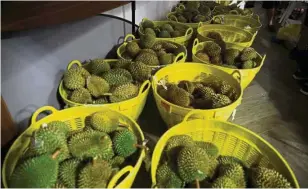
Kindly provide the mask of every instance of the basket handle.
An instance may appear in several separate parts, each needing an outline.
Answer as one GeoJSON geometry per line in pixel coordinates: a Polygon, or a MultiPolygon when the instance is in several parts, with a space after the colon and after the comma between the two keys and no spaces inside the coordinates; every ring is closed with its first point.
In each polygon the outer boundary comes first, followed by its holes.
{"type": "Polygon", "coordinates": [[[116,185],[119,179],[125,174],[129,172],[132,172],[134,168],[133,167],[129,165],[130,166],[127,166],[122,169],[114,176],[113,176],[108,185],[108,188],[114,188],[116,185]]]}
{"type": "Polygon", "coordinates": [[[70,62],[67,67],[67,70],[71,69],[71,67],[75,64],[77,64],[80,68],[82,65],[82,63],[78,60],[74,60],[70,62]]]}
{"type": "Polygon", "coordinates": [[[186,114],[182,122],[187,122],[190,117],[195,114],[204,114],[204,110],[192,110],[186,114]]]}
{"type": "Polygon", "coordinates": [[[178,63],[183,57],[184,59],[185,54],[186,53],[182,52],[178,54],[175,58],[173,63],[178,63]]]}
{"type": "Polygon", "coordinates": [[[58,110],[55,108],[51,106],[44,106],[40,108],[33,113],[31,120],[31,124],[33,124],[37,122],[37,119],[38,115],[46,111],[50,111],[51,113],[52,114],[57,112],[58,110]]]}
{"type": "Polygon", "coordinates": [[[203,23],[204,22],[199,22],[198,24],[198,28],[202,27],[203,23]]]}
{"type": "Polygon", "coordinates": [[[178,22],[177,18],[173,15],[170,15],[166,17],[172,21],[178,22]]]}
{"type": "Polygon", "coordinates": [[[139,90],[138,96],[142,94],[146,89],[150,87],[150,81],[148,80],[146,80],[141,86],[139,90]]]}
{"type": "Polygon", "coordinates": [[[219,16],[215,16],[213,19],[214,23],[224,24],[223,23],[223,17],[219,16]],[[215,20],[218,19],[218,22],[215,20]]]}
{"type": "Polygon", "coordinates": [[[131,38],[133,39],[131,40],[135,40],[136,39],[134,35],[132,34],[127,34],[124,39],[124,42],[128,42],[128,39],[131,38]]]}
{"type": "Polygon", "coordinates": [[[193,32],[193,30],[190,26],[186,31],[185,35],[187,38],[187,36],[192,34],[193,32]]]}
{"type": "Polygon", "coordinates": [[[198,37],[197,39],[196,37],[193,43],[193,48],[197,46],[199,43],[198,37]]]}
{"type": "Polygon", "coordinates": [[[239,83],[240,85],[241,83],[241,75],[240,71],[236,70],[234,70],[231,74],[239,83]]]}
{"type": "Polygon", "coordinates": [[[185,10],[186,7],[182,4],[179,4],[177,8],[179,8],[181,10],[185,10]]]}

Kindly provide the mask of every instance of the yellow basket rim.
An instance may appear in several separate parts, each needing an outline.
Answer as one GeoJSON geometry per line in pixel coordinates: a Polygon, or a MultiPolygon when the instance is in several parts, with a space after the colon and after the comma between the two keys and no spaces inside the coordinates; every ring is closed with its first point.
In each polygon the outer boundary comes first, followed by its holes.
{"type": "Polygon", "coordinates": [[[244,19],[255,20],[255,21],[258,25],[259,26],[251,27],[251,29],[258,29],[262,27],[262,23],[258,20],[254,18],[250,17],[252,16],[248,16],[232,15],[215,15],[214,17],[213,15],[212,22],[215,18],[220,17],[230,18],[234,17],[235,19],[238,18],[244,19]]]}

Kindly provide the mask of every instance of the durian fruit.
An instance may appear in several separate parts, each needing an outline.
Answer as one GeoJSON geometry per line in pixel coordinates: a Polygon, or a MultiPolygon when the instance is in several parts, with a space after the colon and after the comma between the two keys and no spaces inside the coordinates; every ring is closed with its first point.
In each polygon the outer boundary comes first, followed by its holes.
{"type": "Polygon", "coordinates": [[[206,152],[202,149],[197,147],[190,146],[188,147],[184,147],[180,150],[178,155],[177,157],[177,161],[178,171],[179,175],[184,182],[191,182],[196,180],[199,181],[204,179],[208,176],[209,166],[209,159],[206,152]]]}
{"type": "Polygon", "coordinates": [[[292,186],[290,182],[282,175],[276,171],[275,170],[264,167],[258,167],[252,169],[252,174],[251,178],[252,186],[256,188],[292,188],[292,186]]]}
{"type": "Polygon", "coordinates": [[[161,56],[168,53],[164,50],[166,49],[161,49],[156,52],[156,53],[159,58],[161,56]]]}
{"type": "Polygon", "coordinates": [[[112,64],[113,68],[122,68],[126,69],[132,62],[131,60],[121,59],[118,60],[118,61],[112,64]]]}
{"type": "Polygon", "coordinates": [[[174,31],[173,27],[172,26],[172,25],[165,23],[167,24],[163,24],[160,28],[162,29],[160,30],[164,30],[168,32],[169,33],[174,31]]]}
{"type": "Polygon", "coordinates": [[[177,16],[177,18],[178,22],[182,23],[186,23],[189,21],[182,15],[181,15],[177,16]]]}
{"type": "Polygon", "coordinates": [[[113,147],[116,154],[119,156],[126,158],[132,155],[137,149],[138,144],[136,143],[138,142],[136,137],[134,133],[128,129],[123,129],[125,130],[116,131],[112,139],[113,143],[113,147]]]}
{"type": "Polygon", "coordinates": [[[228,96],[220,94],[216,94],[218,95],[214,95],[216,96],[212,99],[213,101],[212,107],[215,108],[220,108],[228,105],[232,103],[232,102],[229,98],[228,96]]]}
{"type": "Polygon", "coordinates": [[[203,149],[204,150],[205,150],[209,157],[213,159],[213,158],[217,158],[219,155],[219,151],[218,147],[214,144],[210,142],[198,141],[194,142],[197,144],[195,145],[203,149]]]}
{"type": "Polygon", "coordinates": [[[208,42],[204,45],[204,49],[207,54],[212,57],[220,55],[221,51],[221,49],[219,45],[214,42],[210,41],[208,42]]]}
{"type": "Polygon", "coordinates": [[[94,75],[98,75],[102,73],[106,72],[110,70],[110,66],[108,62],[104,61],[104,59],[96,58],[98,59],[91,60],[91,73],[96,74],[94,75]]]}
{"type": "Polygon", "coordinates": [[[235,182],[237,186],[237,188],[246,188],[245,175],[243,167],[239,164],[238,163],[234,163],[232,164],[225,164],[220,166],[219,169],[219,176],[224,176],[232,178],[235,182]]]}
{"type": "Polygon", "coordinates": [[[198,52],[196,55],[196,57],[205,62],[209,62],[210,60],[210,58],[206,53],[202,52],[198,52]]]}
{"type": "Polygon", "coordinates": [[[52,188],[67,188],[62,182],[58,180],[54,185],[52,188]]]}
{"type": "Polygon", "coordinates": [[[154,28],[154,23],[150,20],[145,20],[142,22],[142,26],[144,29],[149,28],[155,29],[154,28]]]}
{"type": "Polygon", "coordinates": [[[128,71],[129,70],[131,74],[135,81],[136,80],[142,82],[149,79],[151,77],[151,73],[152,71],[150,67],[149,67],[145,64],[141,62],[136,62],[132,64],[128,67],[128,71]]]}
{"type": "Polygon", "coordinates": [[[108,104],[109,102],[107,98],[105,97],[101,97],[93,101],[93,104],[108,104]]]}
{"type": "Polygon", "coordinates": [[[119,122],[118,118],[117,118],[114,116],[113,116],[112,112],[106,111],[95,112],[91,117],[90,120],[91,127],[95,130],[101,131],[106,133],[110,133],[114,131],[118,128],[119,122]]]}
{"type": "Polygon", "coordinates": [[[241,160],[235,157],[231,156],[219,156],[217,159],[221,165],[229,164],[233,164],[235,163],[239,164],[243,166],[244,164],[241,160]]]}
{"type": "Polygon", "coordinates": [[[218,177],[212,184],[212,188],[238,188],[236,183],[232,178],[224,176],[225,177],[218,177]]]}
{"type": "Polygon", "coordinates": [[[151,53],[142,53],[138,54],[138,55],[135,60],[136,62],[139,61],[140,61],[147,65],[152,66],[158,66],[159,64],[159,60],[157,56],[151,53]]]}
{"type": "Polygon", "coordinates": [[[148,34],[151,35],[156,36],[156,35],[155,31],[151,28],[145,28],[144,30],[144,34],[148,34]]]}
{"type": "Polygon", "coordinates": [[[140,38],[139,44],[141,48],[153,48],[151,47],[155,44],[156,38],[155,36],[148,34],[144,34],[146,35],[142,35],[140,38]]]}
{"type": "Polygon", "coordinates": [[[90,74],[85,68],[78,66],[74,67],[73,67],[66,71],[64,75],[64,77],[71,75],[80,75],[84,78],[88,78],[86,77],[90,76],[90,74]]]}
{"type": "Polygon", "coordinates": [[[206,87],[202,86],[201,87],[197,87],[195,91],[194,92],[195,95],[206,100],[211,100],[216,94],[214,90],[210,87],[206,87]]]}
{"type": "Polygon", "coordinates": [[[78,187],[81,188],[106,188],[109,182],[112,172],[112,168],[110,164],[106,161],[99,159],[95,159],[90,162],[83,168],[81,170],[78,176],[78,187]]]}
{"type": "Polygon", "coordinates": [[[61,151],[61,153],[57,156],[56,160],[58,160],[58,162],[61,162],[67,159],[71,158],[71,155],[69,150],[67,144],[63,144],[63,145],[56,149],[61,151]]]}
{"type": "Polygon", "coordinates": [[[79,172],[80,164],[81,166],[81,161],[77,159],[68,159],[60,164],[59,169],[59,177],[63,184],[69,188],[76,188],[77,181],[77,177],[79,172]]]}
{"type": "Polygon", "coordinates": [[[112,103],[119,102],[133,98],[137,96],[139,91],[139,88],[135,85],[131,83],[126,83],[128,84],[123,84],[118,86],[114,88],[110,91],[113,94],[110,96],[110,100],[112,103]]]}
{"type": "Polygon", "coordinates": [[[65,87],[71,90],[73,90],[81,88],[85,86],[85,78],[79,74],[72,73],[70,74],[65,74],[64,77],[63,82],[65,87]]]}
{"type": "Polygon", "coordinates": [[[112,69],[112,70],[108,72],[103,74],[102,77],[102,78],[106,80],[108,84],[112,87],[113,86],[120,86],[120,85],[132,82],[132,77],[130,73],[126,70],[121,68],[115,68],[117,69],[112,69]]]}
{"type": "Polygon", "coordinates": [[[140,54],[145,53],[150,53],[156,56],[156,52],[152,49],[141,49],[140,54]]]}
{"type": "Polygon", "coordinates": [[[191,94],[193,93],[195,89],[195,85],[191,82],[187,80],[183,80],[178,83],[178,87],[179,87],[185,90],[189,93],[191,94]]]}
{"type": "Polygon", "coordinates": [[[70,138],[68,145],[70,151],[72,155],[73,156],[79,159],[81,159],[99,157],[103,159],[107,160],[111,159],[114,155],[114,153],[112,147],[112,142],[109,136],[105,133],[98,131],[90,130],[86,130],[88,131],[81,132],[74,135],[70,138]]]}
{"type": "Polygon", "coordinates": [[[197,15],[192,18],[192,22],[196,23],[200,22],[204,22],[207,21],[207,17],[203,15],[199,15],[201,14],[197,15]]]}
{"type": "MultiPolygon", "coordinates": [[[[208,179],[204,179],[207,180],[209,180],[214,178],[214,176],[215,178],[217,174],[217,170],[219,167],[219,163],[217,159],[212,157],[209,157],[209,168],[208,175],[208,179]]],[[[203,182],[199,183],[202,184],[202,183],[203,182]]]]}
{"type": "Polygon", "coordinates": [[[171,37],[174,37],[172,38],[183,36],[182,32],[181,32],[177,30],[170,32],[171,37]]]}
{"type": "Polygon", "coordinates": [[[188,92],[183,89],[176,86],[176,85],[174,86],[170,86],[168,89],[167,95],[168,101],[179,106],[188,107],[190,104],[191,100],[191,96],[188,92]]]}
{"type": "Polygon", "coordinates": [[[253,60],[251,59],[257,58],[257,53],[254,48],[250,47],[247,47],[243,49],[241,53],[240,58],[242,61],[253,60]]]}
{"type": "Polygon", "coordinates": [[[160,41],[157,43],[160,43],[164,49],[167,49],[165,50],[169,51],[173,49],[177,49],[179,47],[177,45],[167,41],[160,41]]]}
{"type": "Polygon", "coordinates": [[[242,69],[251,69],[255,67],[256,63],[252,60],[246,60],[248,61],[244,61],[242,65],[242,69]]]}
{"type": "Polygon", "coordinates": [[[162,49],[163,47],[161,43],[157,42],[152,46],[152,48],[154,51],[158,51],[162,49]]]}
{"type": "Polygon", "coordinates": [[[62,152],[57,151],[51,155],[50,154],[46,154],[36,157],[27,159],[16,167],[13,172],[9,179],[8,186],[11,188],[52,188],[57,181],[58,173],[58,168],[59,168],[57,159],[55,160],[57,156],[62,152]]]}
{"type": "Polygon", "coordinates": [[[220,93],[224,95],[228,94],[228,93],[232,88],[232,86],[227,82],[226,81],[222,81],[218,91],[218,93],[220,93]]]}
{"type": "Polygon", "coordinates": [[[159,38],[171,38],[171,37],[170,33],[166,30],[161,30],[158,35],[159,38]]]}
{"type": "Polygon", "coordinates": [[[126,52],[128,52],[132,58],[133,57],[134,57],[139,53],[140,49],[140,48],[137,42],[133,41],[130,42],[129,41],[125,47],[126,52]]]}
{"type": "Polygon", "coordinates": [[[112,167],[119,167],[125,162],[125,158],[121,156],[116,156],[110,160],[110,165],[111,163],[112,167]]]}
{"type": "Polygon", "coordinates": [[[228,93],[227,96],[233,101],[237,100],[239,95],[233,87],[228,93]]]}
{"type": "Polygon", "coordinates": [[[162,65],[167,65],[172,63],[174,58],[174,55],[171,53],[166,53],[159,56],[159,63],[162,65]]]}
{"type": "Polygon", "coordinates": [[[134,57],[131,57],[131,56],[128,52],[124,51],[121,55],[122,58],[126,60],[133,60],[134,57]]]}
{"type": "Polygon", "coordinates": [[[168,139],[168,141],[164,149],[164,150],[169,158],[173,158],[172,159],[177,156],[177,154],[182,147],[185,146],[193,146],[195,145],[193,139],[188,135],[175,135],[168,139]]]}
{"type": "Polygon", "coordinates": [[[107,92],[109,91],[110,87],[106,80],[103,79],[103,78],[93,75],[92,75],[87,78],[87,88],[91,94],[92,95],[95,97],[98,97],[103,95],[107,92]]]}
{"type": "Polygon", "coordinates": [[[224,54],[224,62],[229,65],[234,65],[235,63],[235,59],[239,56],[240,52],[239,50],[230,48],[231,49],[226,49],[225,53],[224,54]]]}
{"type": "Polygon", "coordinates": [[[66,136],[68,136],[69,133],[71,129],[70,130],[69,124],[68,126],[65,122],[56,120],[54,121],[52,121],[48,123],[47,124],[46,128],[47,127],[52,130],[56,130],[63,133],[66,136]]]}
{"type": "Polygon", "coordinates": [[[216,65],[220,65],[224,62],[222,62],[222,58],[221,55],[215,55],[217,56],[212,56],[210,59],[211,63],[216,65]]]}
{"type": "Polygon", "coordinates": [[[157,169],[156,175],[157,185],[158,188],[182,188],[183,184],[182,180],[181,180],[177,174],[170,165],[167,164],[167,162],[162,163],[157,169]]]}
{"type": "Polygon", "coordinates": [[[198,9],[200,6],[200,2],[198,1],[186,1],[186,3],[185,7],[188,9],[198,9]]]}
{"type": "Polygon", "coordinates": [[[92,102],[92,99],[91,94],[87,89],[83,88],[79,88],[79,89],[74,90],[71,95],[70,98],[71,101],[78,103],[84,104],[88,104],[92,102]]]}

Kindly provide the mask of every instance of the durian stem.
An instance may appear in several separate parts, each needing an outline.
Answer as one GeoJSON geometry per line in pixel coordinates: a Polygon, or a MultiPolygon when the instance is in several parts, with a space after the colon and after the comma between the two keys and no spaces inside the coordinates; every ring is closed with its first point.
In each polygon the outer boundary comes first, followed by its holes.
{"type": "Polygon", "coordinates": [[[138,144],[134,144],[134,147],[144,149],[146,149],[146,146],[145,146],[138,144]]]}
{"type": "Polygon", "coordinates": [[[59,149],[52,154],[52,159],[56,159],[58,155],[59,155],[61,150],[59,149]]]}
{"type": "Polygon", "coordinates": [[[199,180],[196,180],[196,188],[200,189],[198,188],[200,188],[200,185],[199,180]]]}

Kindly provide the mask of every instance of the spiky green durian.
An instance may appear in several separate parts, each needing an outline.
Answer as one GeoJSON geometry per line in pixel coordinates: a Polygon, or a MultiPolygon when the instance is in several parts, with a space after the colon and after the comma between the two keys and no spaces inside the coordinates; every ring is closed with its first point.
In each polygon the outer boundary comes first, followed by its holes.
{"type": "Polygon", "coordinates": [[[86,130],[88,131],[81,132],[74,135],[70,138],[68,145],[70,151],[72,155],[73,156],[79,159],[90,158],[99,157],[103,159],[109,160],[110,159],[114,156],[114,153],[112,147],[112,142],[109,136],[105,133],[98,131],[90,130],[86,130]]]}
{"type": "Polygon", "coordinates": [[[165,24],[164,24],[160,27],[162,31],[163,30],[164,30],[170,33],[171,32],[175,31],[174,30],[172,26],[173,25],[171,25],[167,23],[165,24]]]}
{"type": "Polygon", "coordinates": [[[222,155],[218,157],[217,160],[218,160],[220,164],[224,165],[227,164],[231,164],[235,163],[239,164],[243,166],[243,162],[239,159],[235,157],[231,156],[222,156],[222,155]]]}
{"type": "Polygon", "coordinates": [[[114,88],[110,91],[113,94],[110,96],[110,100],[112,103],[119,102],[133,98],[137,96],[139,91],[139,88],[135,85],[131,83],[126,83],[128,84],[123,84],[118,86],[114,88]]]}
{"type": "Polygon", "coordinates": [[[136,62],[132,64],[128,67],[128,69],[133,77],[135,81],[136,80],[142,82],[149,79],[151,75],[152,70],[151,69],[151,68],[147,66],[147,65],[143,63],[138,61],[139,62],[136,62]]]}
{"type": "Polygon", "coordinates": [[[213,56],[210,58],[210,62],[213,64],[217,65],[221,65],[223,62],[222,63],[222,59],[221,55],[215,55],[217,56],[213,56]]]}
{"type": "Polygon", "coordinates": [[[174,37],[172,38],[183,36],[183,33],[180,31],[177,30],[170,32],[171,37],[174,37]]]}
{"type": "Polygon", "coordinates": [[[200,86],[202,87],[197,87],[194,93],[195,93],[195,96],[197,96],[206,100],[211,100],[216,94],[214,90],[210,87],[200,86]]]}
{"type": "Polygon", "coordinates": [[[167,89],[168,90],[167,95],[168,101],[179,106],[188,107],[191,101],[191,97],[190,93],[189,93],[183,89],[178,87],[175,85],[176,86],[172,86],[167,89]]]}
{"type": "Polygon", "coordinates": [[[220,93],[224,95],[228,94],[228,93],[232,88],[232,86],[227,82],[223,80],[221,83],[220,87],[218,89],[218,93],[220,93]]]}
{"type": "Polygon", "coordinates": [[[161,38],[171,38],[171,36],[169,32],[165,30],[163,30],[159,32],[158,37],[161,38]]]}
{"type": "Polygon", "coordinates": [[[117,86],[128,83],[132,82],[132,77],[130,73],[127,70],[123,71],[125,70],[121,68],[116,68],[117,69],[112,69],[112,70],[108,72],[103,74],[102,76],[103,80],[104,78],[110,86],[117,86]],[[120,69],[122,70],[120,71],[119,69],[120,69]]]}
{"type": "Polygon", "coordinates": [[[131,57],[131,56],[128,52],[124,51],[121,55],[122,58],[127,60],[131,60],[135,57],[131,57]]]}
{"type": "Polygon", "coordinates": [[[110,164],[106,161],[98,159],[95,159],[90,162],[83,168],[81,170],[78,176],[78,187],[81,188],[106,188],[112,173],[112,168],[110,164]]]}
{"type": "MultiPolygon", "coordinates": [[[[171,52],[175,51],[173,50],[178,48],[178,45],[175,44],[168,41],[160,41],[160,42],[165,50],[169,52],[169,51],[171,52]]],[[[178,53],[173,53],[176,54],[178,53]]]]}
{"type": "Polygon", "coordinates": [[[57,121],[52,121],[46,124],[48,125],[45,127],[47,127],[51,130],[54,130],[59,132],[63,132],[65,135],[66,136],[68,135],[71,129],[70,130],[69,124],[68,126],[65,122],[61,121],[59,121],[55,120],[57,121]]]}
{"type": "Polygon", "coordinates": [[[232,103],[232,102],[229,98],[228,96],[220,94],[216,94],[218,95],[215,95],[213,99],[212,98],[213,102],[212,107],[215,108],[220,108],[228,105],[232,103]]]}
{"type": "Polygon", "coordinates": [[[174,58],[174,55],[171,53],[166,53],[159,56],[159,61],[161,65],[167,65],[172,63],[174,58]]]}
{"type": "Polygon", "coordinates": [[[225,63],[230,65],[234,65],[235,61],[235,59],[239,56],[240,52],[239,50],[230,48],[231,49],[226,49],[224,55],[224,61],[225,63]]]}
{"type": "Polygon", "coordinates": [[[142,22],[142,26],[144,29],[149,28],[155,29],[154,28],[154,23],[150,20],[145,20],[142,22]]]}
{"type": "Polygon", "coordinates": [[[216,32],[211,32],[213,31],[209,32],[208,33],[206,36],[206,37],[216,40],[222,40],[223,39],[220,33],[216,32]]]}
{"type": "Polygon", "coordinates": [[[206,152],[202,149],[197,147],[191,146],[187,147],[187,145],[180,150],[178,155],[177,157],[177,161],[178,171],[179,175],[184,182],[191,182],[195,180],[201,180],[205,179],[208,175],[209,167],[209,159],[206,152]]]}
{"type": "Polygon", "coordinates": [[[91,117],[90,120],[91,127],[95,130],[101,131],[103,132],[110,133],[114,131],[118,128],[119,123],[119,119],[114,116],[113,117],[113,112],[105,111],[95,112],[91,117]]]}
{"type": "Polygon", "coordinates": [[[140,53],[136,58],[135,60],[136,62],[139,61],[147,65],[152,66],[158,66],[159,64],[159,60],[157,56],[151,53],[140,53]]]}
{"type": "Polygon", "coordinates": [[[113,143],[114,150],[117,155],[125,158],[128,157],[134,153],[137,149],[137,139],[134,133],[128,129],[123,129],[125,130],[116,131],[112,139],[113,143]]]}
{"type": "Polygon", "coordinates": [[[174,158],[182,147],[185,146],[194,146],[194,142],[192,138],[188,135],[177,135],[175,136],[171,136],[173,137],[169,138],[167,143],[164,149],[164,150],[169,158],[174,158]]]}
{"type": "Polygon", "coordinates": [[[125,162],[125,158],[121,156],[116,156],[110,160],[110,165],[111,163],[112,167],[119,167],[125,162]]]}
{"type": "Polygon", "coordinates": [[[252,60],[246,60],[248,61],[244,61],[242,65],[242,69],[251,69],[255,67],[256,63],[252,60]]]}
{"type": "Polygon", "coordinates": [[[49,188],[53,187],[57,180],[58,174],[58,161],[54,159],[59,155],[60,151],[56,151],[53,155],[46,154],[36,157],[27,159],[16,167],[13,172],[9,179],[8,186],[11,188],[49,188]]]}
{"type": "Polygon", "coordinates": [[[58,180],[54,185],[52,188],[66,188],[68,187],[64,185],[62,181],[58,180]]]}
{"type": "Polygon", "coordinates": [[[220,166],[219,169],[219,176],[229,177],[236,181],[235,182],[237,186],[237,188],[246,188],[245,173],[243,168],[240,164],[236,163],[231,163],[233,164],[225,164],[220,166]]]}
{"type": "Polygon", "coordinates": [[[243,61],[251,60],[257,57],[257,53],[254,48],[251,47],[247,47],[243,49],[240,56],[240,59],[243,61]]]}
{"type": "Polygon", "coordinates": [[[63,82],[65,87],[71,90],[73,90],[81,88],[85,86],[85,78],[83,77],[79,74],[66,74],[64,77],[63,82]]]}
{"type": "Polygon", "coordinates": [[[176,171],[173,170],[170,165],[167,164],[167,162],[164,162],[163,164],[159,166],[157,170],[156,175],[157,184],[158,188],[180,188],[183,186],[183,182],[179,177],[176,172],[176,171]]]}
{"type": "Polygon", "coordinates": [[[205,150],[209,157],[212,158],[217,158],[219,155],[219,151],[218,147],[214,144],[210,142],[198,141],[195,142],[197,146],[205,150]]]}
{"type": "Polygon", "coordinates": [[[216,179],[212,184],[212,188],[237,188],[236,182],[231,178],[227,177],[220,177],[216,179]]]}
{"type": "Polygon", "coordinates": [[[117,60],[119,61],[112,63],[114,64],[111,64],[113,68],[122,68],[126,69],[132,62],[131,60],[121,59],[117,60]]]}
{"type": "Polygon", "coordinates": [[[150,53],[156,56],[156,52],[152,49],[142,49],[140,52],[140,54],[145,53],[150,53]]]}
{"type": "Polygon", "coordinates": [[[161,43],[157,42],[152,46],[152,48],[154,51],[158,51],[162,49],[163,47],[161,43]]]}
{"type": "Polygon", "coordinates": [[[191,94],[193,93],[195,89],[195,85],[190,81],[186,80],[183,80],[178,83],[178,87],[179,87],[185,90],[189,93],[191,94]]]}
{"type": "Polygon", "coordinates": [[[198,52],[196,55],[196,57],[205,62],[210,62],[210,58],[206,53],[202,52],[198,52]]]}
{"type": "Polygon", "coordinates": [[[210,179],[213,179],[216,175],[217,170],[219,167],[219,163],[217,159],[209,157],[209,167],[208,176],[206,176],[210,179]]]}
{"type": "Polygon", "coordinates": [[[235,89],[233,88],[228,92],[227,96],[233,101],[237,100],[239,95],[235,89]]]}
{"type": "Polygon", "coordinates": [[[148,34],[151,35],[156,36],[156,35],[155,31],[151,28],[145,28],[144,30],[144,34],[148,34]]]}
{"type": "Polygon", "coordinates": [[[93,101],[93,104],[108,104],[109,102],[107,98],[106,97],[103,97],[99,98],[93,101]]]}
{"type": "Polygon", "coordinates": [[[140,48],[137,42],[133,41],[130,42],[129,41],[125,47],[126,52],[128,52],[132,58],[133,57],[134,57],[139,53],[140,49],[140,48]]]}
{"type": "Polygon", "coordinates": [[[205,43],[204,47],[204,51],[210,56],[212,57],[220,55],[221,51],[221,49],[219,45],[214,42],[210,41],[206,43],[205,43]]]}
{"type": "Polygon", "coordinates": [[[110,66],[108,62],[107,63],[104,59],[98,58],[97,59],[91,60],[91,69],[93,74],[98,75],[102,73],[106,72],[110,70],[110,66]]]}
{"type": "Polygon", "coordinates": [[[108,83],[107,82],[107,81],[102,78],[95,75],[92,75],[87,78],[87,88],[91,94],[92,95],[95,97],[98,97],[103,95],[107,92],[108,92],[110,88],[108,83]]]}
{"type": "Polygon", "coordinates": [[[63,184],[69,188],[76,188],[77,181],[77,177],[79,172],[80,164],[81,166],[81,161],[77,159],[68,159],[60,164],[59,169],[59,177],[63,183],[63,184]]]}
{"type": "Polygon", "coordinates": [[[207,17],[203,15],[197,15],[192,18],[192,22],[195,23],[203,22],[207,21],[207,17]]]}
{"type": "Polygon", "coordinates": [[[281,174],[276,171],[275,170],[264,167],[258,167],[253,169],[252,170],[252,177],[251,175],[252,186],[258,188],[292,188],[292,186],[290,182],[281,174]]]}
{"type": "Polygon", "coordinates": [[[56,160],[58,160],[58,162],[61,162],[65,160],[70,158],[71,156],[70,152],[68,148],[67,144],[63,144],[63,145],[56,149],[59,150],[61,153],[57,156],[56,160]]]}
{"type": "Polygon", "coordinates": [[[177,16],[177,18],[178,22],[183,23],[187,23],[188,22],[187,18],[186,18],[182,15],[181,15],[177,16]]]}
{"type": "Polygon", "coordinates": [[[156,38],[155,36],[148,34],[144,34],[146,35],[142,35],[140,38],[139,44],[141,48],[153,48],[151,47],[155,44],[156,38]]]}
{"type": "Polygon", "coordinates": [[[78,103],[84,104],[88,104],[92,102],[92,99],[91,94],[87,89],[83,88],[79,88],[79,89],[74,90],[71,95],[70,98],[71,101],[78,103]]]}
{"type": "Polygon", "coordinates": [[[159,57],[167,53],[164,49],[160,49],[160,50],[156,52],[158,53],[156,53],[158,57],[159,57]]]}

